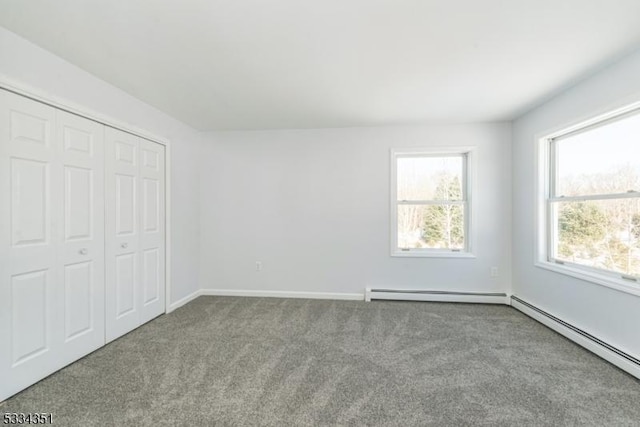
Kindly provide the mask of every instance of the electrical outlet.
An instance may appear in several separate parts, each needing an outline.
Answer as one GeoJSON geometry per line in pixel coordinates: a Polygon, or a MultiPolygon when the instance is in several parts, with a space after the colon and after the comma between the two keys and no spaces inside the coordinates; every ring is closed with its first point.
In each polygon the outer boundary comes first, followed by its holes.
{"type": "Polygon", "coordinates": [[[499,276],[499,272],[498,267],[491,267],[491,277],[497,277],[499,276]]]}
{"type": "Polygon", "coordinates": [[[262,271],[262,262],[260,261],[256,261],[256,265],[255,267],[256,271],[262,271]]]}

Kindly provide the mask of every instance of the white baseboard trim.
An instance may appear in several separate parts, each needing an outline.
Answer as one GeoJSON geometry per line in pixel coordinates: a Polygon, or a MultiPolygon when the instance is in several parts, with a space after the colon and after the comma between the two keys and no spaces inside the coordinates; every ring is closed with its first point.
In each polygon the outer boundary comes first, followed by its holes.
{"type": "Polygon", "coordinates": [[[635,358],[591,335],[563,321],[535,306],[515,296],[511,300],[511,306],[548,327],[595,354],[635,377],[640,379],[640,361],[635,358]]]}
{"type": "Polygon", "coordinates": [[[202,290],[198,290],[170,304],[166,311],[167,314],[188,303],[202,295],[202,290]]]}
{"type": "Polygon", "coordinates": [[[502,304],[509,305],[510,301],[509,296],[505,293],[485,293],[463,292],[453,292],[443,291],[387,289],[366,288],[365,295],[365,301],[378,300],[420,301],[435,302],[479,303],[490,304],[502,304]]]}
{"type": "Polygon", "coordinates": [[[255,297],[293,298],[312,299],[345,300],[364,300],[364,295],[360,293],[339,293],[317,292],[278,291],[270,290],[247,290],[225,289],[202,289],[200,295],[217,296],[232,296],[255,297]]]}

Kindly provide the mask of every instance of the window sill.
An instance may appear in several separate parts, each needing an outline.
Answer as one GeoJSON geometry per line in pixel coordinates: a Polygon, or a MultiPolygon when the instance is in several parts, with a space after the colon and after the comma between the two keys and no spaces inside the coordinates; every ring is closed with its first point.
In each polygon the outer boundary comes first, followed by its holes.
{"type": "Polygon", "coordinates": [[[600,274],[593,272],[584,270],[570,266],[562,265],[545,261],[537,261],[534,266],[593,283],[623,292],[631,294],[636,296],[640,296],[640,282],[627,281],[623,279],[609,276],[605,274],[600,274]]]}
{"type": "Polygon", "coordinates": [[[476,258],[475,254],[468,252],[461,252],[441,251],[437,251],[411,250],[409,251],[392,251],[391,256],[394,257],[424,258],[476,258]]]}

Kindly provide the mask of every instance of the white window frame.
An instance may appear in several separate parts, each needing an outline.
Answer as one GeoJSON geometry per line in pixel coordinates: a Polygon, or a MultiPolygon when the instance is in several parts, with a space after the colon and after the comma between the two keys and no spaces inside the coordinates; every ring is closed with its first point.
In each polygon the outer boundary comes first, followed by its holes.
{"type": "Polygon", "coordinates": [[[631,115],[640,114],[640,101],[621,108],[618,108],[548,134],[538,138],[538,162],[536,182],[537,186],[536,197],[537,230],[536,249],[534,264],[538,267],[625,292],[640,296],[640,278],[604,269],[592,267],[553,258],[553,244],[557,234],[552,216],[552,206],[554,202],[562,201],[600,200],[616,198],[639,197],[636,193],[628,193],[590,196],[564,197],[556,197],[555,191],[557,166],[557,148],[556,141],[569,136],[609,124],[631,115]]]}
{"type": "MultiPolygon", "coordinates": [[[[390,149],[390,253],[392,257],[422,257],[445,258],[475,258],[474,249],[475,251],[475,210],[473,206],[473,198],[476,193],[475,189],[476,177],[475,179],[476,146],[451,146],[449,147],[438,147],[395,149],[390,149]],[[398,220],[397,216],[398,206],[404,204],[438,204],[438,201],[409,201],[405,203],[397,200],[397,162],[399,158],[414,157],[450,157],[453,156],[462,156],[464,160],[463,165],[463,200],[457,203],[464,205],[465,231],[465,247],[461,249],[421,248],[398,248],[398,220]]],[[[442,203],[450,203],[443,200],[442,203]]]]}

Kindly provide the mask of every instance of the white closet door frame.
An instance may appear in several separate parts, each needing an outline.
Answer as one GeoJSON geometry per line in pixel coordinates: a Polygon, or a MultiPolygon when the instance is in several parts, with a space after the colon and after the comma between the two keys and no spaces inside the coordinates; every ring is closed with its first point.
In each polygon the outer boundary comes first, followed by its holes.
{"type": "Polygon", "coordinates": [[[165,146],[165,314],[177,308],[177,303],[172,306],[171,295],[171,170],[171,161],[172,157],[170,141],[167,139],[125,122],[113,118],[93,110],[85,106],[77,104],[62,97],[56,96],[50,93],[15,80],[0,74],[0,88],[56,108],[135,135],[165,146]]]}

